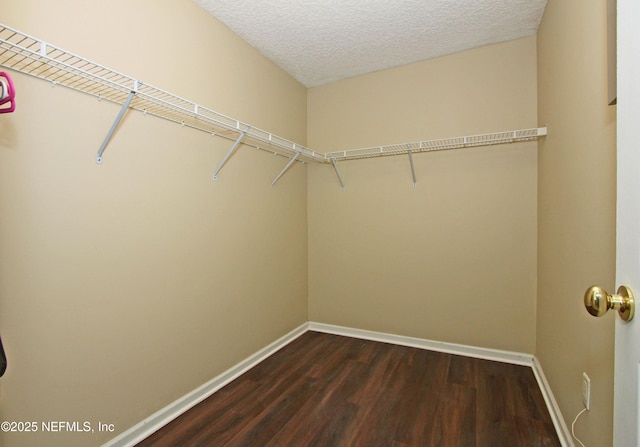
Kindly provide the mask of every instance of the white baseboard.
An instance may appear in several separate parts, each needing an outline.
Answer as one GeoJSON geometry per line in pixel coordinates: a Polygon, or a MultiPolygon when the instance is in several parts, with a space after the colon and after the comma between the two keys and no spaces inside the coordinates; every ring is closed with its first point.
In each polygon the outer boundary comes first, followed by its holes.
{"type": "Polygon", "coordinates": [[[359,329],[345,327],[313,322],[309,322],[309,330],[382,342],[453,354],[526,366],[533,366],[533,355],[516,352],[491,349],[436,341],[359,329]]]}
{"type": "Polygon", "coordinates": [[[562,447],[575,447],[572,437],[554,397],[552,391],[544,373],[541,365],[537,358],[534,355],[532,368],[542,394],[548,409],[551,418],[561,443],[562,447]]]}
{"type": "Polygon", "coordinates": [[[233,380],[308,331],[314,331],[394,344],[447,353],[526,366],[532,368],[553,422],[563,447],[575,447],[569,432],[539,362],[533,355],[529,354],[441,342],[411,337],[313,322],[305,323],[206,383],[160,410],[106,443],[101,447],[132,447],[191,408],[199,403],[233,380]]]}
{"type": "Polygon", "coordinates": [[[308,323],[305,323],[272,343],[206,383],[165,407],[106,443],[101,447],[132,447],[146,438],[162,427],[202,401],[233,380],[308,331],[308,323]]]}

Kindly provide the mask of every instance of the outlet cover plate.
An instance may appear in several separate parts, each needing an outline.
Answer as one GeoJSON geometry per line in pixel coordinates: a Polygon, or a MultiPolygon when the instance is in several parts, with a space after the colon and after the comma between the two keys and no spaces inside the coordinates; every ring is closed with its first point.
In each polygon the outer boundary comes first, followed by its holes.
{"type": "Polygon", "coordinates": [[[582,397],[583,403],[586,409],[590,411],[590,403],[591,385],[591,381],[588,375],[583,371],[582,378],[582,397]]]}

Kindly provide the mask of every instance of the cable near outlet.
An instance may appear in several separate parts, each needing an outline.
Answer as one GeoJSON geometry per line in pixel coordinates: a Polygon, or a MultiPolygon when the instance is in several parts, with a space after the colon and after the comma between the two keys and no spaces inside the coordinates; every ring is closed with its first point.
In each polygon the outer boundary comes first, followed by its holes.
{"type": "Polygon", "coordinates": [[[571,425],[571,430],[572,436],[582,447],[586,447],[584,443],[580,440],[579,440],[575,434],[575,425],[579,417],[585,412],[590,410],[591,385],[591,381],[588,375],[584,371],[582,374],[582,400],[584,407],[576,416],[571,425]]]}
{"type": "Polygon", "coordinates": [[[586,447],[584,443],[579,439],[577,437],[575,433],[575,425],[578,419],[584,412],[589,411],[585,408],[579,412],[573,421],[571,425],[571,429],[572,437],[579,443],[581,447],[586,447]]]}

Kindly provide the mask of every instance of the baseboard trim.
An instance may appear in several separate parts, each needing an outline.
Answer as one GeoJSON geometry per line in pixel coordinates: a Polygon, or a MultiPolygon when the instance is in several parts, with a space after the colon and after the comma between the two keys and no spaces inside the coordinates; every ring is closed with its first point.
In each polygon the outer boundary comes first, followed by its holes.
{"type": "Polygon", "coordinates": [[[295,329],[206,383],[168,405],[134,426],[102,445],[102,447],[133,447],[156,431],[205,399],[236,378],[293,341],[308,331],[312,331],[382,342],[459,355],[514,364],[531,367],[536,378],[562,446],[567,447],[575,447],[568,429],[539,362],[535,356],[529,354],[449,343],[353,328],[314,322],[309,322],[301,325],[295,329]]]}
{"type": "Polygon", "coordinates": [[[533,364],[533,355],[516,352],[491,349],[436,341],[399,335],[345,327],[321,323],[309,322],[309,330],[370,340],[424,349],[434,351],[442,352],[471,357],[497,361],[531,367],[533,364]]]}
{"type": "Polygon", "coordinates": [[[201,386],[173,402],[106,443],[101,447],[132,447],[146,438],[162,427],[170,422],[211,395],[224,386],[308,331],[308,323],[305,323],[267,346],[201,386]]]}
{"type": "Polygon", "coordinates": [[[544,373],[541,365],[538,359],[534,355],[532,368],[542,394],[548,409],[551,418],[561,443],[562,447],[575,447],[569,428],[566,424],[553,393],[544,373]]]}

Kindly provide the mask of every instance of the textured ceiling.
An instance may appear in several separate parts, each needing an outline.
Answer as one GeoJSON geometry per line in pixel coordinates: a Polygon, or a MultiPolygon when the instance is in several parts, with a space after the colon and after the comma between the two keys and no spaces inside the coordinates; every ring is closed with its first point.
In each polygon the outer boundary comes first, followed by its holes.
{"type": "Polygon", "coordinates": [[[306,86],[311,87],[342,79],[457,52],[472,48],[536,34],[547,0],[254,0],[194,0],[243,39],[306,86]]]}

